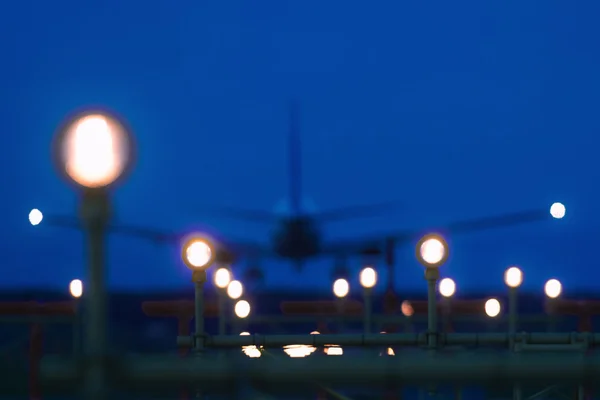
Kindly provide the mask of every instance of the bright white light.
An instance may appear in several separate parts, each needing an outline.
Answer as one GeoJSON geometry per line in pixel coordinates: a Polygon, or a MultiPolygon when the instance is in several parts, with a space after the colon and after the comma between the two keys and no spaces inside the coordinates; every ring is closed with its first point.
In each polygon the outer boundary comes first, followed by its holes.
{"type": "Polygon", "coordinates": [[[235,315],[239,318],[245,318],[249,316],[251,308],[249,302],[245,300],[239,300],[235,305],[234,309],[235,315]]]}
{"type": "Polygon", "coordinates": [[[35,226],[41,223],[43,219],[43,215],[41,211],[38,209],[32,209],[29,214],[29,221],[31,225],[35,226]]]}
{"type": "Polygon", "coordinates": [[[374,268],[369,267],[367,267],[363,269],[362,270],[359,277],[361,286],[365,288],[372,288],[376,285],[377,281],[377,273],[374,268]]]}
{"type": "Polygon", "coordinates": [[[218,288],[223,289],[227,287],[231,281],[231,275],[230,271],[226,268],[220,268],[215,272],[214,276],[214,280],[215,284],[218,288]]]}
{"type": "Polygon", "coordinates": [[[209,263],[212,258],[212,250],[210,245],[206,241],[198,239],[189,244],[186,250],[186,256],[188,263],[192,266],[196,268],[200,268],[204,267],[209,263]]]}
{"type": "Polygon", "coordinates": [[[336,356],[343,355],[343,351],[342,347],[335,345],[327,345],[324,350],[325,354],[326,354],[330,356],[336,356]]]}
{"type": "Polygon", "coordinates": [[[500,314],[501,308],[500,302],[496,299],[492,298],[492,299],[487,300],[485,304],[485,311],[487,315],[488,316],[492,318],[496,317],[500,314]]]}
{"type": "Polygon", "coordinates": [[[566,212],[566,207],[561,203],[556,202],[558,203],[553,203],[550,209],[550,213],[554,219],[561,219],[565,216],[566,212]]]}
{"type": "Polygon", "coordinates": [[[236,300],[240,298],[243,294],[243,286],[241,282],[236,280],[232,280],[227,287],[227,294],[231,299],[236,300]]]}
{"type": "Polygon", "coordinates": [[[311,354],[315,351],[315,347],[304,345],[293,344],[291,345],[287,345],[283,347],[284,351],[289,357],[294,358],[302,358],[307,356],[311,354]]]}
{"type": "Polygon", "coordinates": [[[562,291],[562,284],[556,279],[549,279],[545,284],[544,289],[546,296],[553,299],[559,297],[562,291]]]}
{"type": "Polygon", "coordinates": [[[437,238],[433,237],[424,241],[421,245],[419,250],[421,258],[426,264],[431,265],[435,265],[441,262],[445,256],[446,252],[446,248],[443,242],[437,238]]]}
{"type": "MultiPolygon", "coordinates": [[[[261,357],[262,353],[255,345],[250,345],[248,346],[243,346],[242,348],[242,352],[250,358],[257,358],[261,357]]],[[[240,336],[248,336],[251,334],[248,332],[244,332],[240,333],[240,336]]]]}
{"type": "Polygon", "coordinates": [[[504,276],[504,280],[506,285],[512,288],[515,288],[519,287],[522,283],[523,279],[523,275],[521,270],[517,267],[509,267],[505,272],[504,276]]]}
{"type": "Polygon", "coordinates": [[[343,298],[348,295],[349,291],[349,284],[347,280],[343,279],[338,279],[334,282],[333,287],[333,292],[335,296],[339,298],[343,298]]]}
{"type": "Polygon", "coordinates": [[[439,282],[439,286],[438,288],[441,295],[445,297],[449,297],[453,296],[456,290],[456,285],[454,281],[450,278],[444,278],[439,282]]]}
{"type": "Polygon", "coordinates": [[[115,121],[103,115],[88,115],[79,119],[65,132],[64,141],[62,149],[66,172],[76,183],[89,188],[107,186],[116,180],[124,171],[128,162],[128,156],[131,144],[123,127],[115,121]]]}
{"type": "Polygon", "coordinates": [[[72,297],[77,298],[81,297],[83,293],[83,285],[82,281],[78,279],[75,279],[70,282],[69,287],[69,291],[72,297]]]}

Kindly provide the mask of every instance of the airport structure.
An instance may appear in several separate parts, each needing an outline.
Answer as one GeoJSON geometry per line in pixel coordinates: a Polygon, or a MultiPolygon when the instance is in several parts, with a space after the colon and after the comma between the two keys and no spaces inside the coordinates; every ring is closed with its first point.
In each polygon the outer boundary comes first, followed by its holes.
{"type": "MultiPolygon", "coordinates": [[[[436,233],[425,234],[416,244],[415,255],[423,266],[427,295],[427,301],[394,301],[393,293],[388,293],[383,313],[373,313],[373,289],[377,284],[377,270],[368,264],[360,273],[362,301],[348,299],[349,283],[342,277],[333,282],[334,301],[281,303],[282,316],[255,315],[244,287],[227,265],[219,264],[212,239],[200,233],[191,234],[182,244],[181,255],[193,282],[196,297],[190,301],[158,301],[141,304],[146,316],[176,318],[179,336],[173,338],[173,352],[168,354],[115,353],[111,348],[108,327],[104,250],[106,229],[110,216],[109,188],[127,176],[136,152],[132,134],[121,119],[105,110],[86,110],[68,119],[53,142],[56,167],[82,193],[81,220],[88,236],[89,266],[84,288],[81,281],[73,281],[70,288],[74,301],[41,305],[35,302],[0,304],[0,314],[7,318],[24,318],[31,326],[28,394],[32,400],[55,395],[97,400],[120,398],[293,399],[399,399],[403,397],[510,398],[517,400],[549,398],[592,399],[600,376],[600,334],[593,332],[591,319],[600,312],[600,302],[561,299],[562,284],[553,278],[545,282],[546,316],[524,316],[518,312],[518,291],[524,274],[518,267],[508,267],[504,277],[507,288],[506,301],[494,298],[455,300],[456,283],[448,278],[440,280],[440,272],[451,251],[444,237],[436,233]],[[74,321],[72,352],[60,355],[44,355],[41,348],[42,324],[49,319],[74,321]],[[278,334],[275,327],[294,323],[314,323],[314,329],[303,334],[278,334]],[[565,314],[579,318],[577,333],[564,330],[561,321],[565,314]],[[211,280],[217,288],[217,302],[208,301],[204,289],[211,280]],[[216,334],[209,334],[204,323],[207,316],[218,318],[216,334]],[[461,321],[478,321],[481,331],[461,331],[461,321]],[[194,330],[189,332],[189,322],[194,320],[194,330]],[[79,298],[85,311],[80,313],[79,298]]],[[[16,394],[23,382],[13,377],[14,364],[2,363],[4,382],[0,388],[7,396],[16,394]]],[[[564,208],[553,206],[553,216],[564,216],[564,208]]]]}

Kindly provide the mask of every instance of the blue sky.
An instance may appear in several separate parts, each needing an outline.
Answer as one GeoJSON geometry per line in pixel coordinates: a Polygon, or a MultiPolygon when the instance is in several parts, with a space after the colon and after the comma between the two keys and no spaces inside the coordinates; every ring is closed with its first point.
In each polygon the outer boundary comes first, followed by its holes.
{"type": "MultiPolygon", "coordinates": [[[[525,272],[525,289],[541,291],[545,280],[554,276],[564,282],[565,292],[598,288],[595,245],[600,218],[595,211],[600,199],[597,155],[600,100],[598,2],[421,2],[263,1],[176,2],[106,0],[96,5],[68,0],[59,3],[37,1],[6,4],[0,14],[0,50],[3,54],[0,111],[2,118],[1,203],[4,215],[0,247],[4,257],[2,287],[66,287],[72,278],[84,276],[83,241],[79,233],[28,225],[27,214],[34,206],[49,214],[75,214],[78,197],[57,175],[50,164],[49,145],[55,128],[72,109],[98,103],[116,110],[130,121],[139,143],[139,161],[129,180],[115,192],[116,218],[121,222],[181,231],[203,225],[225,235],[267,242],[268,227],[214,218],[203,214],[202,206],[222,205],[270,210],[286,195],[286,162],[287,104],[292,97],[301,104],[305,193],[319,210],[402,199],[404,208],[384,216],[337,223],[323,228],[324,237],[335,239],[390,232],[409,227],[435,227],[456,219],[547,206],[558,200],[568,205],[565,220],[452,238],[452,258],[441,273],[457,280],[458,290],[501,289],[504,268],[518,263],[525,272]]],[[[143,290],[189,286],[189,274],[177,259],[178,249],[153,246],[135,238],[111,238],[109,253],[110,287],[143,290]]],[[[300,275],[286,264],[263,260],[267,287],[327,288],[331,285],[331,259],[312,262],[300,275]]],[[[426,289],[411,246],[398,249],[397,290],[426,289]]]]}

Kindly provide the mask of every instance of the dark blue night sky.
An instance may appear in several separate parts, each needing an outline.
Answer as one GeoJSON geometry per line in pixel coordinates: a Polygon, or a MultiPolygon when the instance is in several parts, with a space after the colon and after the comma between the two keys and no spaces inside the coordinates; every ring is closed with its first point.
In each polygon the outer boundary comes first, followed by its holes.
{"type": "MultiPolygon", "coordinates": [[[[541,291],[546,278],[562,280],[566,294],[598,288],[597,240],[600,236],[599,191],[600,101],[598,1],[421,2],[275,1],[153,1],[53,2],[37,0],[7,3],[0,8],[0,62],[1,170],[3,222],[1,231],[2,287],[67,287],[69,280],[84,276],[85,258],[81,233],[28,224],[27,213],[35,207],[49,214],[76,214],[77,195],[56,174],[50,162],[50,142],[57,125],[73,109],[90,104],[102,104],[121,113],[132,124],[139,143],[139,161],[129,180],[115,192],[115,205],[119,222],[179,231],[206,226],[223,235],[266,243],[269,227],[206,216],[202,206],[219,205],[271,210],[287,193],[287,107],[291,98],[300,103],[305,195],[319,210],[402,199],[405,207],[378,217],[335,223],[323,228],[325,236],[331,239],[392,232],[405,228],[434,227],[454,220],[546,206],[557,200],[567,205],[567,218],[523,227],[450,238],[453,254],[441,275],[454,277],[460,291],[501,290],[503,269],[514,263],[525,271],[525,289],[541,291]]],[[[114,237],[110,238],[110,288],[141,290],[190,288],[190,275],[178,258],[178,248],[154,246],[140,239],[114,237]]],[[[331,285],[331,260],[317,260],[298,273],[285,263],[263,261],[267,288],[284,287],[324,289],[331,285]]],[[[398,248],[397,290],[425,290],[422,268],[416,263],[412,245],[398,248]]]]}

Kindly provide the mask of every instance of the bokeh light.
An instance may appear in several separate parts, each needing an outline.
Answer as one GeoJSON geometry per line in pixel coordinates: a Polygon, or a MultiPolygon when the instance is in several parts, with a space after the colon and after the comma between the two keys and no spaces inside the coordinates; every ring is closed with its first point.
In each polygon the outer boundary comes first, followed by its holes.
{"type": "MultiPolygon", "coordinates": [[[[258,347],[254,345],[250,345],[248,346],[243,346],[242,348],[242,352],[247,356],[250,358],[257,358],[261,357],[262,353],[260,349],[256,348],[258,347]]],[[[244,332],[240,333],[240,336],[248,336],[251,334],[248,332],[244,332]]]]}
{"type": "Polygon", "coordinates": [[[566,214],[566,208],[562,203],[556,202],[557,203],[553,203],[550,209],[550,213],[554,219],[563,219],[566,214]]]}
{"type": "Polygon", "coordinates": [[[184,260],[189,267],[197,269],[202,269],[208,267],[213,259],[213,251],[211,246],[206,240],[202,239],[193,239],[186,244],[184,260]]]}
{"type": "Polygon", "coordinates": [[[83,285],[82,281],[78,279],[75,279],[70,282],[69,287],[69,291],[71,296],[75,298],[79,298],[82,296],[83,292],[83,285]]]}
{"type": "Polygon", "coordinates": [[[497,299],[493,298],[488,300],[487,300],[484,307],[485,308],[485,312],[487,316],[492,318],[496,317],[500,314],[501,310],[501,305],[500,303],[497,299]]]}
{"type": "Polygon", "coordinates": [[[227,287],[227,293],[228,297],[234,300],[236,300],[240,298],[243,294],[243,286],[241,282],[236,280],[232,280],[227,287]]]}
{"type": "Polygon", "coordinates": [[[245,300],[240,300],[235,303],[234,309],[235,315],[239,318],[246,318],[249,316],[251,309],[249,302],[245,300]]]}
{"type": "Polygon", "coordinates": [[[504,281],[507,286],[513,288],[517,288],[522,284],[523,280],[523,274],[521,270],[517,267],[509,267],[505,272],[504,277],[504,281]]]}
{"type": "Polygon", "coordinates": [[[29,219],[30,224],[34,226],[38,225],[42,222],[43,218],[43,213],[38,209],[32,209],[30,212],[28,217],[29,219]]]}
{"type": "Polygon", "coordinates": [[[215,284],[218,288],[223,289],[227,287],[231,281],[231,272],[226,268],[221,268],[217,269],[214,275],[214,280],[215,284]]]}
{"type": "Polygon", "coordinates": [[[372,288],[376,285],[377,281],[377,273],[374,268],[370,267],[365,267],[365,268],[361,270],[359,278],[361,286],[362,286],[367,289],[372,288]]]}
{"type": "Polygon", "coordinates": [[[447,244],[443,238],[436,234],[428,234],[422,238],[417,246],[417,257],[420,263],[422,264],[427,268],[436,268],[442,265],[448,257],[448,248],[447,244]]]}
{"type": "Polygon", "coordinates": [[[456,290],[456,285],[454,281],[450,278],[443,278],[439,283],[438,289],[439,289],[440,294],[444,297],[450,297],[454,295],[456,290]]]}
{"type": "Polygon", "coordinates": [[[562,286],[561,282],[556,279],[550,279],[545,283],[544,287],[544,291],[546,295],[546,296],[552,299],[556,298],[560,296],[562,292],[562,286]]]}
{"type": "Polygon", "coordinates": [[[349,292],[349,284],[347,280],[342,278],[340,278],[335,281],[333,285],[333,292],[335,296],[339,298],[343,298],[347,296],[349,292]]]}

